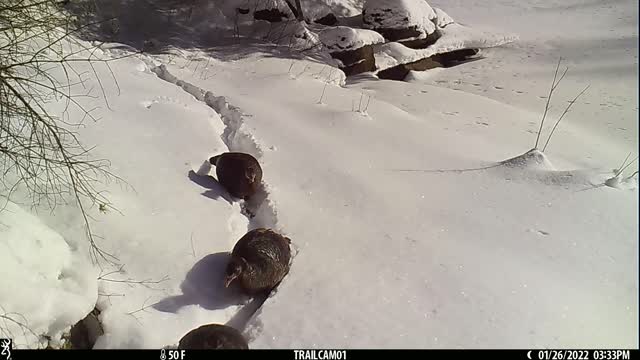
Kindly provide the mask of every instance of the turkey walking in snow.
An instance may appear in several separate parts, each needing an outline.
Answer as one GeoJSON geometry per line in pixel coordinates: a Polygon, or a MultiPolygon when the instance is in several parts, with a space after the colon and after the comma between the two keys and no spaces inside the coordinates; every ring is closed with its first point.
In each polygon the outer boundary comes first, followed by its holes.
{"type": "Polygon", "coordinates": [[[233,249],[230,261],[226,269],[225,287],[229,286],[233,281],[237,281],[246,293],[253,294],[268,292],[279,284],[289,270],[291,254],[290,246],[291,240],[269,229],[260,228],[251,231],[244,235],[236,244],[233,249]]]}
{"type": "Polygon", "coordinates": [[[178,349],[197,349],[201,350],[214,349],[248,349],[248,345],[246,340],[239,331],[229,326],[217,324],[206,324],[190,331],[180,339],[178,349]]]}
{"type": "Polygon", "coordinates": [[[254,195],[262,181],[262,168],[256,159],[250,154],[235,152],[227,152],[210,158],[209,162],[216,167],[217,180],[232,196],[246,200],[253,195],[254,195]]]}

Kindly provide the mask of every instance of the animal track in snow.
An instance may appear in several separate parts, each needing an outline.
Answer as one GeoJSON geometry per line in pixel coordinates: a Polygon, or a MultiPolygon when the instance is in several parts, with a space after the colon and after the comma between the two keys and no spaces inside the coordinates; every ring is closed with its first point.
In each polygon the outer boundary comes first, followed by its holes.
{"type": "MultiPolygon", "coordinates": [[[[249,153],[259,160],[263,155],[263,150],[255,138],[247,129],[244,123],[245,114],[242,113],[241,109],[228,103],[225,97],[217,96],[213,93],[176,77],[169,72],[165,65],[155,66],[149,65],[151,71],[159,78],[179,87],[218,113],[225,127],[221,137],[229,151],[249,153]]],[[[241,201],[241,212],[248,220],[247,232],[260,227],[270,228],[286,235],[279,226],[276,206],[270,198],[269,185],[263,181],[255,196],[247,201],[241,201]]],[[[229,323],[240,330],[247,330],[255,337],[255,331],[260,331],[259,320],[254,320],[252,326],[247,328],[250,320],[256,318],[260,311],[261,306],[268,297],[256,297],[253,301],[242,308],[233,316],[229,323]]],[[[238,227],[242,222],[233,214],[228,220],[228,228],[233,234],[239,231],[238,227]]],[[[291,260],[292,264],[300,249],[292,241],[291,248],[292,253],[291,260]]]]}
{"type": "Polygon", "coordinates": [[[142,100],[141,105],[148,109],[150,109],[153,104],[158,103],[154,100],[149,100],[147,101],[143,101],[142,100]]]}
{"type": "Polygon", "coordinates": [[[542,230],[529,228],[529,229],[525,230],[530,233],[534,233],[541,236],[549,236],[550,234],[549,232],[542,230]]]}
{"type": "Polygon", "coordinates": [[[141,105],[149,109],[155,104],[176,104],[184,107],[188,107],[188,104],[182,102],[177,99],[171,97],[165,96],[158,96],[150,100],[143,101],[142,100],[141,105]]]}

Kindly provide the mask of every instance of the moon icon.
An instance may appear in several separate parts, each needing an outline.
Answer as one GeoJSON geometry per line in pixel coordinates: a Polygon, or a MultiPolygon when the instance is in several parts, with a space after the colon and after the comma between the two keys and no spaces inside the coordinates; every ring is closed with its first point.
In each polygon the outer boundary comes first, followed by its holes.
{"type": "Polygon", "coordinates": [[[527,354],[527,358],[531,360],[532,359],[531,356],[531,351],[528,351],[527,354]]]}

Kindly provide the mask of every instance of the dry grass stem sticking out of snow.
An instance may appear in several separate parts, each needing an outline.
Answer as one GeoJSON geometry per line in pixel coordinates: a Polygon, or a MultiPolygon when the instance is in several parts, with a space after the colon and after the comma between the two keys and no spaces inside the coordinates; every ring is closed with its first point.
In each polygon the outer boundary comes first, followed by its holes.
{"type": "MultiPolygon", "coordinates": [[[[543,128],[550,106],[554,91],[566,75],[569,69],[567,66],[559,78],[558,76],[560,65],[563,59],[560,56],[555,70],[553,79],[548,96],[547,97],[543,114],[540,124],[539,130],[537,134],[534,149],[538,148],[539,143],[543,128]]],[[[587,91],[590,85],[587,85],[573,100],[569,101],[569,105],[565,109],[554,125],[543,147],[542,152],[545,151],[558,125],[574,104],[578,99],[581,96],[587,91]]]]}
{"type": "Polygon", "coordinates": [[[365,91],[362,91],[358,101],[358,105],[356,109],[355,102],[355,100],[352,101],[352,107],[351,111],[353,112],[357,112],[364,116],[368,116],[368,115],[367,111],[370,104],[371,100],[372,97],[368,94],[365,93],[365,91]]]}
{"type": "MultiPolygon", "coordinates": [[[[638,160],[638,156],[637,156],[632,160],[628,163],[627,162],[627,161],[631,154],[631,152],[630,152],[625,159],[621,165],[616,169],[614,171],[616,177],[619,177],[627,168],[638,160]]],[[[635,172],[635,173],[629,177],[633,177],[638,171],[635,172]]]]}
{"type": "Polygon", "coordinates": [[[96,109],[87,109],[80,102],[80,98],[98,98],[92,94],[93,88],[87,89],[87,75],[94,77],[108,109],[110,105],[102,81],[96,70],[96,64],[107,66],[119,93],[118,83],[108,63],[117,59],[100,59],[99,45],[94,46],[75,40],[74,35],[93,24],[73,26],[73,20],[54,0],[8,0],[3,2],[0,18],[0,90],[0,165],[2,176],[0,183],[0,195],[8,202],[19,188],[23,189],[34,207],[46,204],[53,212],[58,205],[67,205],[70,199],[77,205],[84,221],[86,235],[90,243],[90,255],[95,264],[101,259],[113,264],[118,259],[103,250],[96,243],[97,236],[91,230],[91,217],[87,211],[94,206],[115,209],[98,186],[109,181],[126,182],[109,171],[110,163],[105,159],[91,159],[90,154],[93,149],[82,144],[77,137],[75,130],[83,126],[86,120],[99,121],[93,114],[96,109]],[[46,110],[45,104],[52,101],[65,103],[61,118],[46,110]],[[91,71],[80,72],[75,65],[80,63],[88,65],[91,71]],[[55,71],[62,71],[65,77],[62,81],[54,76],[55,71]],[[72,115],[71,109],[82,115],[72,115]],[[77,88],[82,88],[82,93],[76,93],[77,88]]]}
{"type": "MultiPolygon", "coordinates": [[[[638,160],[638,155],[632,160],[628,163],[626,163],[631,153],[628,154],[620,168],[614,170],[614,176],[610,178],[605,181],[604,185],[612,187],[617,187],[620,183],[622,175],[627,168],[633,164],[638,160]]],[[[624,178],[623,181],[629,180],[635,176],[639,172],[636,171],[628,177],[624,178]]]]}
{"type": "Polygon", "coordinates": [[[323,99],[325,95],[326,89],[329,83],[329,82],[333,80],[332,77],[334,73],[335,69],[333,67],[325,81],[320,99],[319,100],[317,103],[320,104],[324,104],[323,101],[323,99]]]}
{"type": "Polygon", "coordinates": [[[555,89],[567,73],[568,69],[566,67],[563,73],[559,79],[557,79],[558,72],[562,58],[560,58],[557,65],[552,83],[549,94],[547,97],[545,106],[538,133],[537,134],[535,143],[534,148],[538,147],[540,136],[541,136],[544,123],[547,114],[550,107],[550,103],[553,93],[555,89]]]}
{"type": "Polygon", "coordinates": [[[548,137],[542,150],[543,153],[546,149],[557,127],[561,121],[568,112],[570,109],[580,96],[581,96],[587,91],[590,86],[591,85],[587,85],[574,99],[570,101],[568,106],[565,109],[554,125],[548,137]]]}
{"type": "Polygon", "coordinates": [[[627,161],[631,155],[631,151],[625,158],[621,165],[617,168],[613,170],[614,176],[607,179],[602,183],[596,184],[580,190],[575,192],[582,192],[599,188],[606,186],[614,188],[619,188],[620,184],[627,181],[631,180],[634,176],[638,174],[638,169],[629,176],[621,179],[623,173],[629,166],[633,164],[637,161],[639,157],[637,156],[632,160],[628,164],[627,161]]]}

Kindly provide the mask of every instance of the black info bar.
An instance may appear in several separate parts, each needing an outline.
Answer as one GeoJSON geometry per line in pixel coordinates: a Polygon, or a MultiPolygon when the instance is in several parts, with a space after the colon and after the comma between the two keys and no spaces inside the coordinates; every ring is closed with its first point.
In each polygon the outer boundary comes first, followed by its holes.
{"type": "Polygon", "coordinates": [[[9,358],[2,356],[0,360],[56,359],[122,359],[132,357],[136,359],[171,360],[226,359],[259,359],[316,360],[346,360],[371,359],[380,356],[386,359],[394,358],[407,359],[411,358],[420,359],[449,359],[462,356],[466,359],[473,358],[483,358],[487,356],[492,359],[535,360],[619,360],[640,359],[637,349],[543,349],[473,350],[467,349],[463,350],[455,349],[448,350],[440,349],[436,350],[400,349],[306,349],[286,350],[282,349],[272,350],[189,350],[173,349],[151,350],[23,350],[13,349],[9,358]]]}

